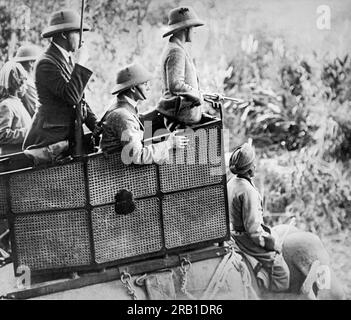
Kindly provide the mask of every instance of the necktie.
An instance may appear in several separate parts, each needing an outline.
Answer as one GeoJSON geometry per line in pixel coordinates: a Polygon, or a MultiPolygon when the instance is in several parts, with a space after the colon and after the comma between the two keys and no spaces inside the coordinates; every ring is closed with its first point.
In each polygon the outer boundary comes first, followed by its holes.
{"type": "Polygon", "coordinates": [[[69,56],[69,65],[71,68],[72,71],[74,66],[73,63],[72,58],[73,57],[69,56]]]}

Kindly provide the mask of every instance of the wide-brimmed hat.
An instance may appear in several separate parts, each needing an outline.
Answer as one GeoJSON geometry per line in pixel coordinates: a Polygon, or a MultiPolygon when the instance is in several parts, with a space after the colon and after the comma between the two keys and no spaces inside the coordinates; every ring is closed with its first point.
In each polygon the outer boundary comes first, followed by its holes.
{"type": "MultiPolygon", "coordinates": [[[[67,9],[65,10],[61,10],[53,13],[50,18],[49,25],[42,33],[42,37],[47,38],[53,36],[54,34],[67,31],[80,30],[80,16],[76,12],[72,10],[67,9]]],[[[83,24],[83,31],[88,31],[91,29],[85,24],[83,24]]]]}
{"type": "Polygon", "coordinates": [[[39,46],[31,45],[23,45],[18,49],[16,54],[13,60],[16,62],[33,61],[38,59],[42,52],[41,48],[37,47],[39,46]]]}
{"type": "Polygon", "coordinates": [[[230,159],[229,165],[230,169],[233,174],[244,174],[251,169],[254,165],[255,157],[255,153],[254,149],[250,144],[246,143],[243,144],[243,145],[239,147],[234,150],[230,159]]]}
{"type": "Polygon", "coordinates": [[[192,7],[180,7],[173,9],[169,12],[168,21],[168,31],[162,37],[166,37],[176,32],[185,28],[203,26],[204,22],[200,20],[192,7]]]}
{"type": "Polygon", "coordinates": [[[152,74],[141,65],[137,63],[133,63],[119,70],[117,74],[116,86],[115,86],[111,94],[116,94],[122,91],[133,87],[140,84],[147,82],[153,78],[152,74]]]}

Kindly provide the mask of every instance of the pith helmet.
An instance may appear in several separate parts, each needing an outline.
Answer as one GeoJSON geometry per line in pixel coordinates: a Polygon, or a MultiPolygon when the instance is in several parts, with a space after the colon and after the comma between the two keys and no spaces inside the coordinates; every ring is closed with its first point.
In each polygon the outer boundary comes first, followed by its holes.
{"type": "Polygon", "coordinates": [[[244,174],[252,168],[254,164],[255,156],[255,152],[252,146],[247,143],[244,143],[243,145],[235,149],[230,159],[229,165],[230,169],[233,174],[244,174]]]}
{"type": "Polygon", "coordinates": [[[151,80],[153,78],[152,74],[141,65],[137,63],[134,63],[123,68],[118,71],[116,85],[113,90],[111,94],[116,94],[122,91],[151,80]]]}
{"type": "MultiPolygon", "coordinates": [[[[67,31],[80,30],[80,17],[76,12],[72,10],[67,9],[65,10],[61,10],[53,13],[50,18],[49,25],[42,33],[42,37],[48,38],[54,35],[54,34],[67,31]]],[[[88,31],[91,29],[85,24],[83,24],[83,31],[88,31]]]]}
{"type": "Polygon", "coordinates": [[[162,37],[166,37],[173,33],[188,27],[194,27],[203,26],[204,22],[200,20],[192,7],[179,7],[174,9],[173,9],[169,12],[168,19],[168,27],[169,25],[168,31],[162,37]]]}
{"type": "Polygon", "coordinates": [[[33,61],[38,59],[42,52],[42,51],[38,46],[32,45],[22,45],[18,50],[15,57],[14,56],[14,61],[16,62],[33,61]]]}

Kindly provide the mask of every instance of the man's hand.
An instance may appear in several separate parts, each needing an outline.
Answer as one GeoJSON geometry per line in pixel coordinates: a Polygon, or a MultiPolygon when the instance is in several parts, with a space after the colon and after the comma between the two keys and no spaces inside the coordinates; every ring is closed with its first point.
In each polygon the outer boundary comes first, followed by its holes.
{"type": "Polygon", "coordinates": [[[77,63],[82,66],[86,66],[87,63],[89,59],[89,52],[86,46],[83,45],[83,46],[76,51],[76,55],[75,53],[77,63]]]}
{"type": "Polygon", "coordinates": [[[195,94],[194,92],[190,93],[191,92],[185,92],[187,93],[182,93],[181,96],[182,96],[189,101],[193,102],[193,106],[197,106],[201,105],[204,101],[201,93],[195,94]]]}
{"type": "Polygon", "coordinates": [[[176,132],[172,132],[169,137],[167,141],[169,144],[171,148],[182,149],[183,149],[188,145],[189,141],[189,139],[185,136],[176,136],[176,132]]]}

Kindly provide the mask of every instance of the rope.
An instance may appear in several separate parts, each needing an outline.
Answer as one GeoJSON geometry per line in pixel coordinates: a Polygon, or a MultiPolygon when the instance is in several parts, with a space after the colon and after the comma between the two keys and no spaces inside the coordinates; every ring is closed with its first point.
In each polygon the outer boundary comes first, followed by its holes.
{"type": "Polygon", "coordinates": [[[249,293],[250,291],[253,300],[259,300],[258,296],[252,285],[252,281],[251,277],[250,272],[246,264],[241,260],[240,263],[239,270],[241,274],[242,280],[244,287],[244,296],[247,301],[249,298],[249,293]]]}
{"type": "Polygon", "coordinates": [[[234,251],[233,247],[231,252],[224,257],[218,266],[203,295],[201,299],[206,300],[212,300],[218,292],[223,285],[230,270],[234,266],[236,270],[240,272],[242,281],[244,288],[244,300],[248,300],[250,291],[254,299],[258,299],[257,295],[255,291],[252,286],[252,283],[250,273],[246,265],[242,260],[242,257],[234,251]]]}
{"type": "Polygon", "coordinates": [[[228,264],[229,259],[232,255],[230,253],[225,256],[224,256],[222,260],[218,266],[205,291],[202,296],[201,300],[210,300],[215,294],[218,290],[219,284],[222,280],[224,274],[226,270],[225,269],[228,264]]]}

